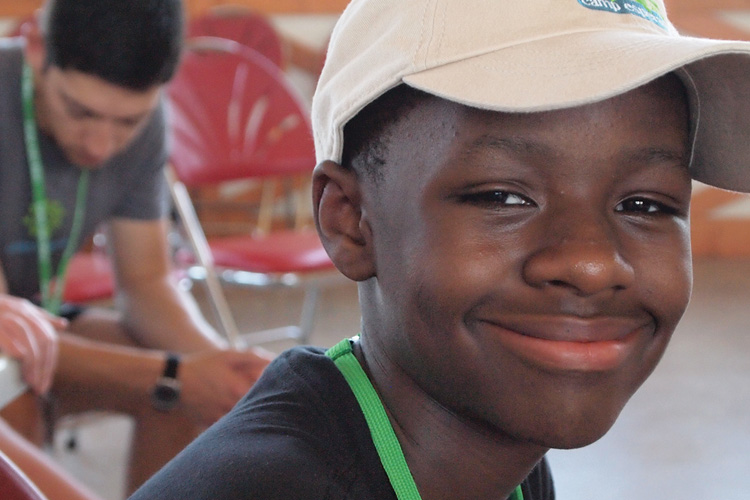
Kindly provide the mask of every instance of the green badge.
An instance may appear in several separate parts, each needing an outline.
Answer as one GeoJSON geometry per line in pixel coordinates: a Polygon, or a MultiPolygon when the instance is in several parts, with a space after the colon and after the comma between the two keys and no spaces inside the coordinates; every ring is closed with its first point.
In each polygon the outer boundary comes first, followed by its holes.
{"type": "MultiPolygon", "coordinates": [[[[46,200],[46,207],[49,231],[52,235],[57,229],[61,227],[65,214],[65,209],[59,201],[55,200],[46,200]]],[[[27,214],[23,219],[23,223],[26,227],[29,235],[36,238],[37,232],[34,203],[31,203],[27,214]]]]}

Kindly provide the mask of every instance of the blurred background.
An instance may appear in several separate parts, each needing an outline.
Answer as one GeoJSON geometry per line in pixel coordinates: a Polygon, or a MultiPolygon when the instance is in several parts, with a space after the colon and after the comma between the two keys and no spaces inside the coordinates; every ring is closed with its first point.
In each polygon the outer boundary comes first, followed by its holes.
{"type": "MultiPolygon", "coordinates": [[[[750,496],[750,297],[750,197],[695,184],[692,214],[693,247],[695,263],[695,287],[692,302],[661,365],[629,404],[610,433],[594,445],[578,450],[553,451],[549,454],[560,500],[693,499],[747,500],[750,496]]],[[[208,15],[233,16],[238,12],[252,12],[257,29],[272,28],[277,60],[273,61],[304,108],[309,105],[330,32],[346,2],[342,0],[186,0],[191,22],[208,15]]],[[[117,415],[95,415],[65,424],[49,453],[106,500],[123,500],[124,466],[130,421],[117,415]]],[[[302,311],[304,293],[301,287],[278,286],[264,289],[225,283],[222,292],[239,331],[259,331],[296,321],[302,311]]],[[[188,186],[205,237],[254,231],[246,211],[264,196],[260,182],[247,181],[220,188],[188,186]]],[[[666,0],[671,20],[683,33],[720,38],[750,40],[750,0],[666,0]]],[[[333,272],[315,278],[319,293],[309,343],[327,346],[358,331],[359,320],[356,286],[333,272]]],[[[0,35],[14,35],[40,5],[42,0],[0,0],[0,35]]],[[[185,267],[185,279],[209,318],[215,317],[213,301],[203,278],[185,267]]],[[[293,192],[305,199],[308,188],[303,175],[301,182],[282,185],[281,192],[293,192]]],[[[277,340],[263,345],[278,352],[295,344],[294,340],[277,340]]],[[[185,241],[184,230],[175,230],[176,257],[185,241]]],[[[241,43],[258,31],[233,31],[241,43]]],[[[208,26],[206,34],[220,36],[219,28],[208,26]]],[[[91,243],[92,252],[102,244],[94,239],[91,243]]],[[[98,300],[107,302],[106,291],[98,300]]]]}

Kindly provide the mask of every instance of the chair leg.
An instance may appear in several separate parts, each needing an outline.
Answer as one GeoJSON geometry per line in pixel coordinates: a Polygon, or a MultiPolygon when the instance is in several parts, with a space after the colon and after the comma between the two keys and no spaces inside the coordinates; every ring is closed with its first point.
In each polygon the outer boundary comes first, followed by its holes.
{"type": "Polygon", "coordinates": [[[239,340],[239,330],[223,290],[221,282],[213,266],[204,262],[204,267],[206,274],[205,279],[205,283],[208,290],[209,299],[224,334],[231,344],[236,347],[239,340]]]}
{"type": "Polygon", "coordinates": [[[259,331],[240,334],[241,347],[249,347],[279,340],[292,339],[298,339],[300,336],[300,328],[296,325],[291,325],[259,331]]]}
{"type": "Polygon", "coordinates": [[[299,335],[296,340],[300,344],[304,344],[308,343],[314,327],[318,299],[320,292],[320,287],[316,285],[312,285],[306,288],[305,295],[303,302],[300,324],[300,328],[299,335]]]}
{"type": "Polygon", "coordinates": [[[176,210],[183,223],[185,230],[199,264],[205,269],[207,286],[210,300],[222,329],[230,344],[235,345],[239,342],[238,335],[238,329],[222,289],[214,264],[210,248],[202,229],[186,188],[176,177],[171,169],[167,167],[165,174],[176,210]]]}
{"type": "Polygon", "coordinates": [[[242,346],[247,347],[273,341],[287,339],[294,339],[299,344],[307,344],[313,330],[317,306],[317,302],[320,291],[318,286],[314,285],[306,288],[302,308],[301,317],[299,325],[292,325],[253,332],[240,334],[239,336],[242,346]]]}

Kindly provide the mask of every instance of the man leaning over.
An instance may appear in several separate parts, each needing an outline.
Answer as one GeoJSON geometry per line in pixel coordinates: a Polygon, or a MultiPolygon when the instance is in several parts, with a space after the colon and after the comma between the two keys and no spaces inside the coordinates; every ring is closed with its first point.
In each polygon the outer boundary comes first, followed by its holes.
{"type": "MultiPolygon", "coordinates": [[[[167,157],[163,88],[176,71],[182,46],[185,17],[180,0],[49,0],[43,7],[38,25],[29,27],[23,42],[18,38],[0,45],[0,210],[0,300],[24,325],[41,329],[49,320],[37,303],[70,321],[61,333],[59,363],[49,398],[57,416],[91,409],[124,412],[136,418],[128,478],[131,491],[184,446],[204,427],[228,411],[255,381],[271,357],[266,351],[235,351],[205,322],[194,302],[171,279],[167,239],[166,192],[162,170],[167,157]],[[71,308],[59,303],[59,292],[48,284],[64,277],[67,257],[104,221],[115,271],[117,310],[71,308]],[[156,382],[163,376],[177,379],[182,387],[178,393],[168,388],[154,398],[156,382]]],[[[41,402],[28,396],[4,411],[3,416],[28,437],[41,442],[41,402]]]]}

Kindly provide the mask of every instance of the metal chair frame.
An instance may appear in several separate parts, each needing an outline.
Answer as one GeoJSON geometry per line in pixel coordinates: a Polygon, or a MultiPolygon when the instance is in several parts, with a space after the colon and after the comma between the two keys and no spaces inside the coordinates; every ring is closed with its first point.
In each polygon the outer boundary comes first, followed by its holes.
{"type": "MultiPolygon", "coordinates": [[[[247,97],[258,89],[250,89],[249,79],[232,74],[226,77],[233,81],[223,83],[230,87],[238,102],[230,100],[228,104],[210,94],[219,92],[221,75],[211,74],[211,90],[205,102],[195,103],[203,97],[190,94],[190,84],[199,85],[195,82],[185,82],[192,75],[178,72],[167,93],[172,97],[174,142],[172,158],[166,174],[173,202],[193,254],[196,265],[188,267],[188,276],[203,280],[207,288],[209,300],[222,330],[232,343],[239,346],[254,345],[287,338],[306,343],[312,331],[320,285],[319,280],[307,278],[335,268],[328,257],[314,269],[260,270],[236,268],[217,263],[212,245],[218,238],[208,239],[191,199],[190,188],[229,180],[254,178],[264,182],[255,234],[260,239],[274,236],[272,209],[280,178],[311,174],[315,162],[307,108],[285,79],[281,69],[258,57],[253,50],[234,41],[213,37],[198,37],[190,40],[188,50],[203,54],[214,54],[236,57],[240,64],[248,65],[240,73],[249,74],[269,91],[247,97]],[[256,287],[277,286],[304,287],[305,293],[299,324],[241,334],[224,293],[226,284],[256,287]],[[285,159],[285,149],[307,149],[307,144],[290,147],[283,144],[285,134],[301,134],[309,139],[309,149],[285,159]],[[276,99],[280,99],[289,110],[287,116],[273,107],[276,99]],[[227,134],[238,136],[231,140],[215,139],[223,133],[215,128],[227,127],[227,134]],[[211,154],[204,151],[212,147],[217,151],[216,163],[211,166],[211,154]],[[188,122],[192,115],[197,124],[193,129],[188,122]],[[248,85],[248,94],[243,93],[243,87],[238,82],[248,85]],[[198,156],[208,155],[203,165],[198,156]],[[212,119],[218,126],[211,129],[212,119]]],[[[303,219],[296,210],[291,218],[296,229],[304,225],[303,219]]],[[[192,78],[202,78],[203,71],[195,71],[192,78]]],[[[291,205],[299,206],[302,202],[296,198],[291,205]]],[[[320,253],[325,254],[315,234],[320,253]]]]}

